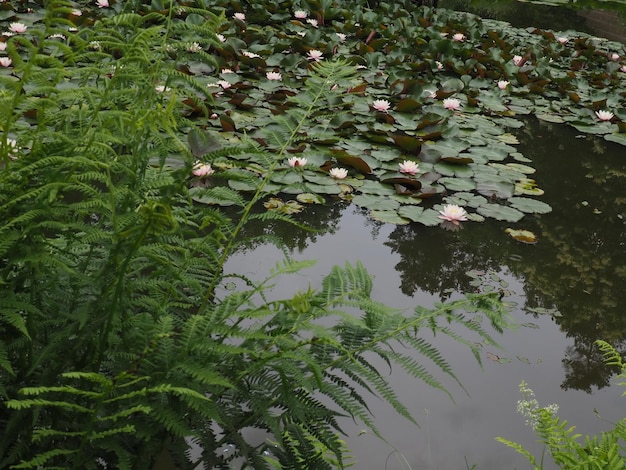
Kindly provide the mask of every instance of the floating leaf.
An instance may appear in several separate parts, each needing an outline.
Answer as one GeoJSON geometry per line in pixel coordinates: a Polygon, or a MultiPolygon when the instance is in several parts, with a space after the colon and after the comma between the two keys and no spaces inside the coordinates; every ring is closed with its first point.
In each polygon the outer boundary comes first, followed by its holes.
{"type": "Polygon", "coordinates": [[[429,209],[425,209],[419,206],[402,206],[397,211],[399,215],[408,219],[414,222],[420,223],[427,226],[433,226],[441,224],[441,219],[438,218],[438,214],[435,210],[429,209]]]}
{"type": "Polygon", "coordinates": [[[353,202],[357,205],[372,210],[396,210],[400,206],[399,202],[390,198],[383,196],[360,194],[353,197],[353,202]]]}
{"type": "Polygon", "coordinates": [[[528,213],[534,213],[543,214],[551,212],[551,207],[547,204],[541,201],[533,199],[521,197],[513,197],[509,199],[510,205],[515,208],[523,212],[528,213]]]}
{"type": "Polygon", "coordinates": [[[518,230],[510,228],[506,228],[505,232],[514,239],[523,243],[534,244],[538,241],[536,236],[533,232],[526,230],[518,230]]]}
{"type": "Polygon", "coordinates": [[[405,225],[409,223],[407,219],[400,217],[396,211],[371,210],[369,214],[374,219],[384,223],[389,223],[397,225],[405,225]]]}
{"type": "Polygon", "coordinates": [[[321,196],[317,194],[309,193],[301,193],[296,196],[296,198],[299,202],[307,204],[324,204],[325,202],[324,198],[321,196]]]}
{"type": "Polygon", "coordinates": [[[497,204],[489,203],[488,204],[481,206],[477,208],[477,212],[482,215],[486,217],[490,217],[495,219],[500,220],[511,222],[517,222],[522,218],[524,214],[518,210],[514,208],[497,204]]]}

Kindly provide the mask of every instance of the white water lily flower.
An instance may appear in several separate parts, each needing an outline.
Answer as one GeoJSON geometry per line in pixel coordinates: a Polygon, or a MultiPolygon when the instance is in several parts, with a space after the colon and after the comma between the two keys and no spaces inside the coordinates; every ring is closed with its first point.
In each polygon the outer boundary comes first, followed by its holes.
{"type": "Polygon", "coordinates": [[[603,110],[600,110],[595,112],[596,115],[600,121],[610,121],[614,116],[615,115],[611,112],[603,110]]]}
{"type": "Polygon", "coordinates": [[[498,89],[505,90],[510,83],[509,81],[501,80],[497,82],[498,89]]]}
{"type": "Polygon", "coordinates": [[[25,24],[17,22],[13,22],[15,23],[10,23],[9,28],[10,31],[17,34],[26,32],[28,28],[25,24]]]}
{"type": "Polygon", "coordinates": [[[308,19],[305,21],[314,27],[318,27],[318,21],[315,19],[308,19]]]}
{"type": "Polygon", "coordinates": [[[387,100],[381,99],[379,100],[375,100],[372,105],[373,108],[377,111],[386,113],[390,109],[391,103],[387,100]]]}
{"type": "Polygon", "coordinates": [[[515,66],[520,66],[523,64],[524,60],[522,56],[516,55],[515,55],[512,60],[515,66]]]}
{"type": "Polygon", "coordinates": [[[12,59],[8,57],[1,57],[0,60],[0,66],[4,67],[8,67],[11,66],[12,62],[12,59]]]}
{"type": "Polygon", "coordinates": [[[418,173],[419,169],[417,162],[407,160],[399,164],[400,172],[405,174],[414,175],[418,173]]]}
{"type": "Polygon", "coordinates": [[[266,77],[268,80],[277,81],[281,81],[282,79],[282,74],[277,72],[268,72],[266,73],[266,77]]]}
{"type": "Polygon", "coordinates": [[[336,33],[337,36],[341,42],[343,42],[345,41],[347,37],[346,34],[342,33],[336,33]]]}
{"type": "Polygon", "coordinates": [[[310,50],[307,55],[308,55],[308,60],[312,60],[317,62],[323,59],[323,54],[321,51],[317,50],[313,49],[315,50],[310,50]]]}
{"type": "Polygon", "coordinates": [[[453,204],[446,204],[441,212],[440,210],[438,218],[447,221],[451,222],[455,225],[459,225],[459,223],[463,221],[467,221],[467,212],[461,207],[457,205],[453,204]]]}
{"type": "Polygon", "coordinates": [[[557,40],[560,44],[566,44],[569,40],[568,38],[564,37],[558,37],[557,40]]]}
{"type": "Polygon", "coordinates": [[[109,1],[107,0],[96,0],[96,5],[100,8],[105,8],[110,6],[109,1]]]}
{"type": "Polygon", "coordinates": [[[308,15],[308,14],[306,11],[302,10],[297,10],[295,11],[294,12],[294,17],[297,19],[306,19],[308,15]]]}
{"type": "Polygon", "coordinates": [[[304,157],[292,157],[288,159],[288,163],[290,167],[302,167],[306,165],[308,160],[304,157]]]}
{"type": "Polygon", "coordinates": [[[455,98],[447,98],[443,100],[443,105],[445,109],[453,110],[454,111],[460,109],[461,105],[460,100],[459,100],[455,98]]]}
{"type": "Polygon", "coordinates": [[[224,35],[220,34],[216,34],[216,36],[221,43],[222,41],[222,43],[226,41],[226,37],[224,35]]]}
{"type": "Polygon", "coordinates": [[[330,176],[336,179],[344,179],[348,176],[348,171],[346,169],[342,168],[331,168],[329,172],[330,176]]]}
{"type": "Polygon", "coordinates": [[[453,40],[457,41],[462,42],[466,39],[466,36],[464,34],[460,33],[457,33],[452,36],[453,40]]]}
{"type": "Polygon", "coordinates": [[[215,171],[211,166],[210,164],[205,164],[199,161],[197,161],[194,165],[193,169],[192,170],[193,175],[201,177],[208,176],[214,173],[215,171]]]}
{"type": "Polygon", "coordinates": [[[238,12],[233,15],[234,18],[243,22],[245,22],[246,18],[246,15],[243,13],[238,12]]]}

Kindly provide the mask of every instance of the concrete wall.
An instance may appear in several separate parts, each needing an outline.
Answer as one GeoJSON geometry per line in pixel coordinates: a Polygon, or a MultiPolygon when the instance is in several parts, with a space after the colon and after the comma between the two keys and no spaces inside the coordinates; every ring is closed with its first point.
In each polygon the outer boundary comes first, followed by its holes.
{"type": "Polygon", "coordinates": [[[626,44],[626,25],[622,19],[618,16],[616,12],[599,10],[581,10],[578,14],[586,19],[587,26],[594,31],[598,36],[607,38],[607,39],[620,42],[626,44]]]}

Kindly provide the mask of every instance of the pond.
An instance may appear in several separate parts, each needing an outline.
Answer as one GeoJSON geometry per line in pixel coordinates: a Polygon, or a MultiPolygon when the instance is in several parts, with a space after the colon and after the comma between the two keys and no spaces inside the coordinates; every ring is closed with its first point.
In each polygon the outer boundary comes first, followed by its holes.
{"type": "MultiPolygon", "coordinates": [[[[315,288],[332,265],[361,260],[375,278],[374,297],[391,305],[409,309],[476,290],[472,283],[478,271],[508,283],[509,298],[518,304],[512,313],[521,327],[499,338],[503,351],[486,344],[482,356],[484,371],[457,343],[437,342],[467,391],[467,395],[453,382],[446,383],[456,401],[394,370],[389,378],[422,427],[418,429],[395,414],[393,410],[373,399],[372,410],[388,444],[345,423],[351,434],[347,442],[357,462],[356,468],[397,469],[411,468],[418,469],[453,468],[523,468],[528,464],[512,450],[493,440],[497,435],[520,443],[540,455],[533,433],[516,410],[519,383],[525,379],[541,404],[559,403],[559,415],[577,427],[577,432],[594,433],[611,426],[594,415],[594,410],[610,422],[622,416],[622,389],[612,385],[613,373],[603,366],[601,355],[593,345],[595,339],[606,339],[623,352],[626,333],[626,293],[622,288],[626,279],[625,225],[626,209],[626,162],[623,147],[594,137],[580,135],[570,127],[529,119],[517,133],[520,151],[533,160],[539,185],[547,189],[544,198],[553,207],[552,213],[526,217],[517,224],[489,221],[481,224],[465,222],[462,230],[454,232],[414,224],[398,226],[371,221],[364,211],[351,205],[331,204],[306,211],[298,219],[321,232],[313,233],[283,226],[248,228],[244,238],[270,231],[287,240],[295,259],[317,259],[316,267],[306,272],[298,285],[277,283],[275,294],[287,295],[310,284],[315,288]],[[504,233],[510,226],[535,232],[539,241],[534,245],[517,242],[504,233]]],[[[255,246],[232,257],[225,270],[261,278],[282,254],[269,245],[255,246]]]]}

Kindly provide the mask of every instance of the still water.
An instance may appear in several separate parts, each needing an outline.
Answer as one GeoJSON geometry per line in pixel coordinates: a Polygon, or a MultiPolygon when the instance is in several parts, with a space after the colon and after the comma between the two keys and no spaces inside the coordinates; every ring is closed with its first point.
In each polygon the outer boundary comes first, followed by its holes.
{"type": "MultiPolygon", "coordinates": [[[[540,454],[534,435],[516,410],[519,383],[526,380],[541,404],[559,403],[559,415],[584,434],[599,432],[624,415],[623,389],[614,385],[615,375],[603,365],[601,356],[592,344],[595,339],[604,339],[626,353],[626,152],[623,147],[591,136],[582,136],[570,127],[530,119],[518,132],[519,148],[537,170],[534,178],[546,194],[540,198],[552,206],[553,212],[539,216],[527,216],[515,225],[489,220],[483,223],[466,222],[458,233],[413,224],[397,226],[373,222],[359,208],[339,202],[308,208],[298,219],[321,232],[313,233],[279,225],[248,228],[244,237],[274,232],[289,243],[294,259],[317,259],[316,267],[275,286],[275,296],[288,296],[308,286],[317,287],[333,265],[360,260],[374,277],[374,298],[408,310],[475,290],[467,271],[487,272],[508,283],[509,299],[518,303],[512,313],[520,328],[498,337],[503,350],[485,345],[482,354],[483,368],[459,345],[436,338],[434,342],[450,362],[467,392],[451,381],[445,382],[455,401],[394,369],[388,378],[421,425],[417,429],[375,398],[370,402],[376,422],[388,443],[361,432],[361,428],[346,421],[347,441],[359,469],[459,469],[472,468],[492,470],[529,468],[528,464],[512,450],[493,440],[497,435],[513,440],[540,454]],[[521,244],[504,234],[507,227],[534,231],[539,241],[534,245],[521,244]]],[[[283,254],[269,245],[257,245],[234,255],[226,266],[226,272],[243,273],[260,280],[283,254]]]]}

